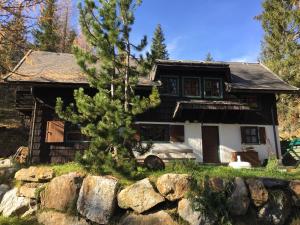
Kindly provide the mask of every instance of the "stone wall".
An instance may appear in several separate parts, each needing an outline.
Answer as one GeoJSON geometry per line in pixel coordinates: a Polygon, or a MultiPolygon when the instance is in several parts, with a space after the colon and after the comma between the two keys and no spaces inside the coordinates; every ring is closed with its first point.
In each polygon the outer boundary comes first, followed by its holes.
{"type": "MultiPolygon", "coordinates": [[[[192,177],[186,174],[165,174],[159,177],[155,181],[146,178],[126,187],[120,187],[119,181],[115,178],[110,176],[96,176],[80,174],[75,172],[56,177],[52,169],[45,167],[41,168],[31,167],[27,169],[21,169],[15,174],[15,178],[21,185],[17,188],[10,188],[6,185],[0,185],[0,212],[4,216],[20,216],[35,215],[41,224],[50,225],[86,225],[90,224],[147,225],[153,225],[164,224],[168,225],[185,224],[196,225],[205,224],[209,225],[213,224],[220,225],[221,218],[211,217],[203,211],[195,211],[192,205],[194,200],[202,196],[190,196],[193,182],[192,177]]],[[[210,193],[222,193],[226,199],[216,207],[225,207],[231,220],[232,224],[243,225],[267,224],[269,225],[300,224],[296,217],[300,204],[300,181],[289,181],[265,178],[257,179],[245,179],[237,177],[233,180],[226,180],[219,178],[210,178],[207,183],[210,193]]]]}

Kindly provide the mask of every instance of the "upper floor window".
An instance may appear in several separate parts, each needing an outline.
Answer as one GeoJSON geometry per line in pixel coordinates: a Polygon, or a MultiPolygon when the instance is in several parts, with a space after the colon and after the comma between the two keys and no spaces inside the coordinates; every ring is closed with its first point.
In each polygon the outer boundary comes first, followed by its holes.
{"type": "Polygon", "coordinates": [[[222,98],[223,96],[222,79],[216,78],[204,78],[204,97],[207,98],[222,98]]]}
{"type": "Polygon", "coordinates": [[[161,94],[166,95],[177,95],[179,94],[179,90],[178,85],[179,87],[178,78],[176,77],[172,77],[164,76],[166,77],[161,77],[162,85],[162,87],[161,94]]]}
{"type": "Polygon", "coordinates": [[[201,82],[200,78],[186,77],[184,78],[183,79],[183,95],[186,96],[193,96],[197,97],[201,96],[201,82]]]}

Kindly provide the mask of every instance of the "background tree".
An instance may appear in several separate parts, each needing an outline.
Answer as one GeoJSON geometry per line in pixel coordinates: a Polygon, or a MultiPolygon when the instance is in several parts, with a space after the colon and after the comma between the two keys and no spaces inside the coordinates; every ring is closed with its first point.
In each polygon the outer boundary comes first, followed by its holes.
{"type": "Polygon", "coordinates": [[[73,17],[72,2],[71,0],[61,0],[58,5],[59,5],[60,10],[58,10],[58,14],[59,28],[58,33],[60,41],[59,43],[58,50],[60,52],[67,53],[71,53],[73,44],[77,36],[76,31],[72,28],[71,23],[71,18],[73,17]]]}
{"type": "Polygon", "coordinates": [[[169,55],[167,49],[167,47],[165,43],[165,39],[164,34],[162,28],[160,24],[158,24],[155,30],[153,39],[152,40],[151,51],[151,55],[153,60],[160,59],[166,60],[169,59],[169,55]]]}
{"type": "Polygon", "coordinates": [[[16,64],[21,60],[28,48],[27,49],[28,44],[26,38],[26,29],[23,16],[22,18],[22,13],[20,7],[14,11],[12,19],[6,24],[5,30],[3,28],[0,39],[1,43],[0,48],[0,60],[1,74],[5,74],[9,71],[12,71],[16,64]]]}
{"type": "Polygon", "coordinates": [[[214,61],[214,60],[210,52],[208,52],[206,56],[205,61],[210,62],[214,61]]]}
{"type": "MultiPolygon", "coordinates": [[[[265,32],[262,48],[261,60],[265,64],[273,71],[278,74],[283,79],[291,84],[300,87],[300,0],[265,0],[263,3],[263,13],[256,18],[260,21],[265,32]]],[[[295,136],[300,136],[300,105],[298,96],[281,95],[279,99],[280,100],[278,106],[281,136],[285,138],[289,138],[295,136]]]]}
{"type": "Polygon", "coordinates": [[[34,38],[36,47],[40,50],[46,51],[57,52],[59,48],[59,41],[60,41],[58,32],[59,30],[59,24],[58,24],[56,0],[45,0],[45,3],[42,5],[41,12],[38,23],[38,27],[33,33],[34,38]]]}
{"type": "Polygon", "coordinates": [[[133,0],[100,0],[96,3],[91,0],[86,0],[79,6],[80,14],[80,22],[82,31],[93,50],[89,51],[77,47],[74,51],[79,64],[88,77],[90,87],[94,89],[96,93],[93,95],[86,94],[83,88],[74,91],[74,95],[75,103],[65,107],[61,98],[57,99],[56,111],[60,117],[75,124],[80,124],[82,133],[90,138],[91,142],[88,150],[86,150],[80,161],[90,169],[99,170],[104,170],[107,165],[112,165],[120,171],[127,171],[129,174],[133,169],[124,169],[128,167],[136,166],[130,159],[134,158],[133,150],[137,150],[138,144],[134,138],[135,131],[133,125],[133,121],[135,116],[149,109],[158,105],[160,101],[157,89],[153,88],[152,92],[149,97],[142,97],[135,94],[135,88],[137,84],[143,59],[135,56],[132,52],[140,52],[145,48],[147,41],[145,36],[138,45],[131,42],[130,33],[135,19],[134,12],[140,3],[133,0]]]}

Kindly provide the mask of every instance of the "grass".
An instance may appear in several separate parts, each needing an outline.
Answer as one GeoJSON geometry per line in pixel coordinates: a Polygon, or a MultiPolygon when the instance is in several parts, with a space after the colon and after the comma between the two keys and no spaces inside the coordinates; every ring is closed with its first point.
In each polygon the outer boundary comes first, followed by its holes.
{"type": "Polygon", "coordinates": [[[0,216],[0,225],[41,225],[36,221],[37,220],[31,217],[29,218],[24,218],[10,217],[6,217],[0,216]]]}
{"type": "MultiPolygon", "coordinates": [[[[117,171],[113,170],[108,174],[92,174],[95,175],[110,175],[115,177],[119,179],[121,186],[126,186],[146,177],[150,177],[151,180],[154,181],[160,176],[167,173],[177,173],[182,174],[184,173],[189,174],[198,179],[203,180],[206,176],[213,177],[218,177],[226,179],[232,179],[236,177],[249,178],[274,178],[288,180],[300,179],[300,168],[294,172],[285,172],[274,169],[275,170],[269,170],[265,168],[239,169],[240,170],[235,169],[225,166],[219,166],[207,165],[199,164],[194,161],[186,161],[174,161],[166,165],[165,170],[159,171],[151,171],[143,169],[142,168],[140,176],[136,177],[126,177],[121,173],[117,171]]],[[[73,162],[69,163],[52,165],[51,166],[54,170],[56,177],[71,172],[79,172],[85,174],[89,173],[80,164],[73,162]]]]}

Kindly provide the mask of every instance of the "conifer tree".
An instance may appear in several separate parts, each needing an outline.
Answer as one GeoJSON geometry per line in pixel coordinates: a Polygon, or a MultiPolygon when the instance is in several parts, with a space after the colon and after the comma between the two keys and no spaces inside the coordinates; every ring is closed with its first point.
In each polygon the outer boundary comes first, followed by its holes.
{"type": "Polygon", "coordinates": [[[24,18],[22,17],[22,13],[20,9],[17,9],[13,14],[12,18],[6,25],[2,32],[0,40],[1,40],[0,49],[0,64],[1,70],[0,74],[3,74],[13,70],[13,69],[22,58],[27,50],[26,29],[24,22],[24,18]]]}
{"type": "Polygon", "coordinates": [[[58,51],[59,43],[58,24],[58,20],[56,14],[57,11],[56,0],[45,0],[44,4],[42,6],[41,15],[38,22],[38,29],[36,29],[33,33],[35,40],[36,47],[40,50],[47,51],[55,52],[58,51]]]}
{"type": "MultiPolygon", "coordinates": [[[[265,0],[263,3],[263,13],[256,18],[260,21],[265,32],[262,48],[261,60],[265,64],[273,71],[279,75],[283,79],[291,84],[300,87],[300,0],[265,0]]],[[[288,138],[295,136],[300,135],[300,105],[298,96],[281,95],[278,107],[281,136],[288,138]]]]}
{"type": "Polygon", "coordinates": [[[153,40],[152,38],[151,53],[150,51],[152,61],[154,62],[157,59],[169,59],[169,55],[167,49],[167,47],[165,43],[165,39],[164,34],[162,28],[160,24],[158,24],[155,30],[153,40]]]}
{"type": "Polygon", "coordinates": [[[83,88],[78,89],[74,91],[74,95],[75,103],[65,106],[62,99],[57,99],[56,111],[60,117],[75,124],[80,124],[82,133],[90,138],[91,142],[88,150],[86,150],[80,161],[90,169],[98,170],[103,169],[108,164],[116,166],[120,171],[124,171],[125,165],[135,166],[130,159],[134,158],[133,150],[138,150],[138,144],[134,138],[135,131],[133,125],[134,117],[139,114],[149,109],[158,105],[160,101],[157,89],[154,87],[149,97],[142,97],[135,94],[136,87],[140,73],[140,66],[142,62],[142,58],[136,58],[133,52],[138,52],[143,50],[147,43],[145,36],[138,45],[131,42],[130,33],[135,20],[134,16],[134,12],[139,5],[139,1],[131,0],[100,0],[96,3],[91,0],[85,0],[84,3],[79,5],[80,15],[80,22],[82,31],[93,50],[89,51],[75,47],[74,51],[79,65],[88,77],[90,87],[95,90],[95,94],[91,95],[87,94],[83,88]]]}
{"type": "Polygon", "coordinates": [[[214,60],[210,52],[208,52],[206,56],[205,61],[210,62],[214,61],[214,60]]]}

